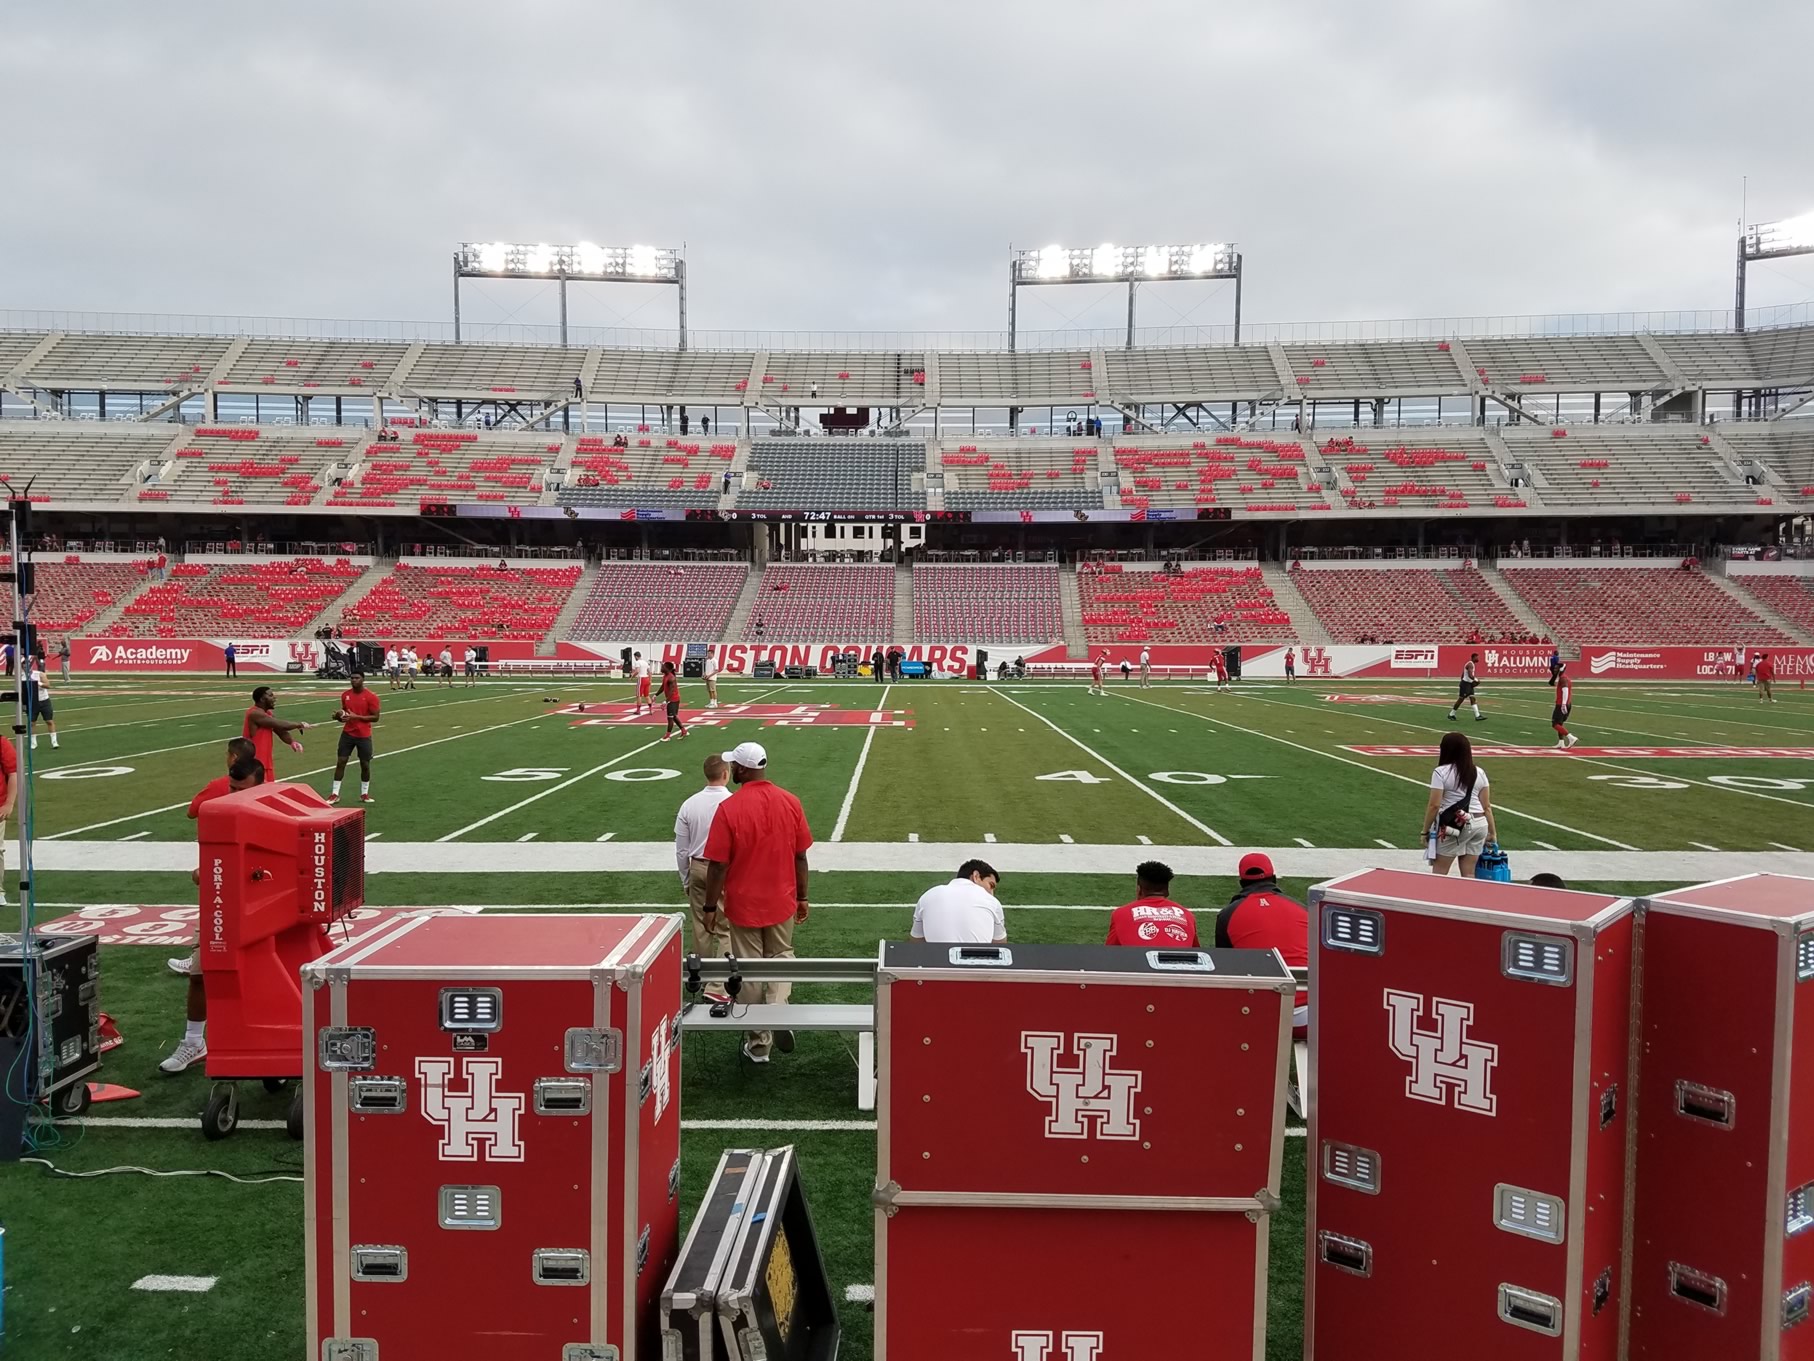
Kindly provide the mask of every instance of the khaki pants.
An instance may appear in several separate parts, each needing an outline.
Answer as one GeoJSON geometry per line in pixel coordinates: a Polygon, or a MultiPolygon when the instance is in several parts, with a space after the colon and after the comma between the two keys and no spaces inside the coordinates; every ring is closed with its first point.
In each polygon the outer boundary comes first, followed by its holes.
{"type": "Polygon", "coordinates": [[[704,960],[721,959],[731,951],[731,938],[727,919],[722,912],[715,914],[716,930],[708,931],[703,924],[703,908],[709,863],[699,858],[690,860],[687,887],[689,914],[697,953],[704,960]]]}
{"type": "MultiPolygon", "coordinates": [[[[779,924],[765,927],[742,927],[733,922],[729,926],[731,949],[739,959],[795,959],[793,946],[794,920],[790,918],[779,924]]],[[[761,984],[746,984],[738,1000],[752,1003],[785,1003],[791,995],[792,982],[768,982],[761,984]]],[[[766,1054],[773,1043],[772,1031],[746,1032],[746,1042],[752,1053],[766,1054]]]]}

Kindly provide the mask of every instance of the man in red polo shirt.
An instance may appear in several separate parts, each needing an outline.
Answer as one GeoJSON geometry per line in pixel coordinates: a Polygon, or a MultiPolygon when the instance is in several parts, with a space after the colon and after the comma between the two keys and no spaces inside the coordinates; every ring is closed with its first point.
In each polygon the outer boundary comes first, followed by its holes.
{"type": "MultiPolygon", "coordinates": [[[[1218,948],[1277,950],[1289,967],[1307,968],[1308,913],[1305,907],[1280,892],[1273,864],[1265,854],[1256,852],[1244,856],[1238,866],[1240,889],[1217,917],[1215,943],[1218,948]]],[[[1307,1034],[1308,1014],[1308,991],[1301,988],[1297,991],[1294,1016],[1294,1033],[1301,1038],[1307,1034]]]]}
{"type": "MultiPolygon", "coordinates": [[[[807,851],[814,842],[799,799],[767,779],[767,750],[756,742],[746,742],[723,754],[738,790],[718,805],[701,857],[708,862],[702,920],[708,933],[717,929],[720,910],[728,921],[732,952],[740,959],[794,958],[793,927],[809,917],[807,851]]],[[[754,1063],[768,1063],[771,1049],[793,1052],[794,1034],[785,1030],[747,1032],[743,1055],[754,1063]]],[[[751,1002],[784,1003],[791,994],[791,982],[769,982],[744,991],[751,1002]]]]}
{"type": "Polygon", "coordinates": [[[1162,862],[1148,861],[1136,866],[1137,898],[1114,910],[1105,944],[1113,946],[1130,946],[1146,948],[1189,948],[1197,946],[1198,938],[1195,920],[1191,912],[1168,897],[1173,872],[1162,862]]]}

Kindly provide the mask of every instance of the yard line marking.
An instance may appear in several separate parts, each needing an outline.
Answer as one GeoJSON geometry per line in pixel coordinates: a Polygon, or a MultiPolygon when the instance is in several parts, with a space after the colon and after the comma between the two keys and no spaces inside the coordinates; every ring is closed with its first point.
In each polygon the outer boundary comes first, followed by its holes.
{"type": "Polygon", "coordinates": [[[436,839],[437,843],[450,842],[530,805],[552,794],[571,787],[659,744],[662,739],[654,739],[639,747],[635,748],[568,779],[547,787],[515,804],[508,806],[453,832],[436,839]]]}
{"type": "Polygon", "coordinates": [[[607,832],[594,839],[599,843],[609,842],[615,837],[615,832],[607,832]]]}
{"type": "Polygon", "coordinates": [[[365,840],[368,841],[379,838],[383,835],[382,831],[375,832],[370,832],[365,834],[365,840]]]}
{"type": "Polygon", "coordinates": [[[149,829],[135,833],[129,834],[119,839],[123,841],[133,841],[151,836],[149,829]]]}
{"type": "Polygon", "coordinates": [[[846,1302],[855,1303],[873,1303],[875,1299],[875,1288],[873,1284],[853,1284],[846,1287],[844,1298],[846,1302]]]}
{"type": "Polygon", "coordinates": [[[130,1289],[152,1292],[206,1293],[212,1289],[218,1281],[218,1277],[210,1276],[166,1275],[146,1275],[133,1282],[130,1289]]]}
{"type": "Polygon", "coordinates": [[[1383,839],[1375,838],[1375,844],[1386,849],[1397,849],[1393,844],[1383,839]]]}
{"type": "Polygon", "coordinates": [[[1552,844],[1542,841],[1533,839],[1532,844],[1539,848],[1550,851],[1557,851],[1559,848],[1552,844]]]}
{"type": "Polygon", "coordinates": [[[1699,849],[1710,851],[1719,851],[1719,847],[1696,841],[1690,841],[1689,844],[1699,849]]]}
{"type": "Polygon", "coordinates": [[[1794,851],[1798,852],[1800,848],[1787,845],[1775,842],[1766,843],[1776,849],[1787,851],[1794,851]]]}
{"type": "Polygon", "coordinates": [[[1059,841],[1063,844],[1075,844],[1073,838],[1066,834],[1059,834],[1059,841]]]}
{"type": "Polygon", "coordinates": [[[1149,846],[1153,844],[1151,838],[1143,835],[1137,835],[1137,840],[1139,844],[1149,846]]]}
{"type": "Polygon", "coordinates": [[[994,833],[984,833],[983,839],[986,844],[997,844],[997,838],[994,833]]]}
{"type": "MultiPolygon", "coordinates": [[[[1133,696],[1121,695],[1124,700],[1172,710],[1250,736],[1264,738],[1310,754],[1332,760],[1423,788],[1428,788],[1425,781],[1370,765],[1310,746],[1286,740],[1275,735],[1239,725],[1188,709],[1177,709],[1133,696]]],[[[1638,851],[1636,847],[1609,838],[1586,832],[1503,805],[1496,805],[1496,812],[1504,812],[1625,851],[1638,851]]]]}
{"type": "Polygon", "coordinates": [[[528,842],[536,839],[538,832],[531,831],[517,838],[518,843],[528,842]]]}
{"type": "Polygon", "coordinates": [[[916,843],[919,841],[919,837],[917,833],[907,833],[907,841],[911,843],[916,843]]]}
{"type": "Polygon", "coordinates": [[[887,716],[886,705],[888,695],[892,688],[891,684],[885,686],[881,697],[871,715],[871,723],[867,732],[830,838],[832,842],[842,841],[844,834],[873,741],[881,719],[887,716]]]}
{"type": "MultiPolygon", "coordinates": [[[[998,693],[998,697],[1033,716],[1078,748],[1188,823],[1222,846],[1232,846],[1230,841],[1159,793],[1127,773],[1040,713],[1007,695],[998,693]]],[[[1155,705],[1162,708],[1170,706],[1155,705]]]]}
{"type": "MultiPolygon", "coordinates": [[[[188,807],[188,800],[57,833],[49,834],[37,839],[47,841],[71,838],[82,834],[188,807]]],[[[374,760],[396,756],[472,736],[477,736],[515,726],[532,720],[527,717],[434,739],[393,750],[376,752],[374,760]]],[[[326,765],[288,778],[299,780],[326,773],[333,769],[333,765],[326,765]]],[[[227,738],[220,738],[222,744],[227,738]]],[[[475,701],[455,701],[461,703],[475,701]]]]}
{"type": "Polygon", "coordinates": [[[1308,849],[1316,849],[1313,843],[1302,838],[1298,838],[1294,837],[1293,840],[1301,847],[1308,849]]]}

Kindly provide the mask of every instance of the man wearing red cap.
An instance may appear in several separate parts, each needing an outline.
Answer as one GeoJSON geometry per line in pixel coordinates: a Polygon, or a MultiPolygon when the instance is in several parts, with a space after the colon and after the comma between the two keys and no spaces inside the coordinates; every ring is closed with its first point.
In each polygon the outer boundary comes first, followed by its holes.
{"type": "MultiPolygon", "coordinates": [[[[1242,857],[1238,869],[1241,888],[1217,916],[1215,944],[1219,948],[1277,950],[1289,967],[1301,969],[1307,967],[1308,914],[1306,908],[1279,891],[1272,862],[1266,854],[1255,852],[1242,857]]],[[[1294,1031],[1299,1038],[1308,1032],[1308,991],[1300,987],[1295,998],[1294,1031]]]]}
{"type": "Polygon", "coordinates": [[[1137,899],[1113,911],[1105,944],[1151,948],[1192,948],[1199,944],[1194,916],[1190,911],[1168,897],[1173,872],[1162,862],[1148,861],[1136,867],[1137,899]]]}

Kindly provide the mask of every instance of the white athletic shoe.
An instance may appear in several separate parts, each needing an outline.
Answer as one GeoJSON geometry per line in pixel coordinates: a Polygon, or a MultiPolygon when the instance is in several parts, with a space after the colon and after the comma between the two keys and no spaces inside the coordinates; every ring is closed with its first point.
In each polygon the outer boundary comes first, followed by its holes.
{"type": "Polygon", "coordinates": [[[38,745],[37,735],[33,734],[30,739],[30,750],[36,750],[38,745]]]}
{"type": "Polygon", "coordinates": [[[338,792],[330,792],[323,796],[325,802],[331,806],[339,804],[341,796],[338,792]]]}
{"type": "Polygon", "coordinates": [[[168,1075],[180,1074],[199,1061],[205,1060],[207,1053],[206,1042],[192,1043],[185,1038],[159,1066],[160,1071],[168,1075]]]}
{"type": "Polygon", "coordinates": [[[1566,738],[1565,746],[1571,749],[1577,745],[1579,740],[1577,735],[1571,734],[1566,738]]]}
{"type": "Polygon", "coordinates": [[[193,952],[186,956],[167,958],[166,963],[169,970],[174,973],[183,976],[190,976],[196,974],[199,968],[198,952],[193,952]]]}
{"type": "Polygon", "coordinates": [[[742,1047],[742,1054],[745,1059],[755,1064],[766,1064],[770,1062],[770,1054],[766,1051],[756,1052],[747,1041],[742,1047]]]}
{"type": "Polygon", "coordinates": [[[360,795],[360,802],[364,804],[371,804],[375,803],[375,797],[367,792],[360,795]]]}
{"type": "Polygon", "coordinates": [[[1554,750],[1567,750],[1567,742],[1560,738],[1555,745],[1554,750]]]}
{"type": "Polygon", "coordinates": [[[663,734],[665,735],[659,740],[664,743],[668,742],[673,734],[663,734]]]}

